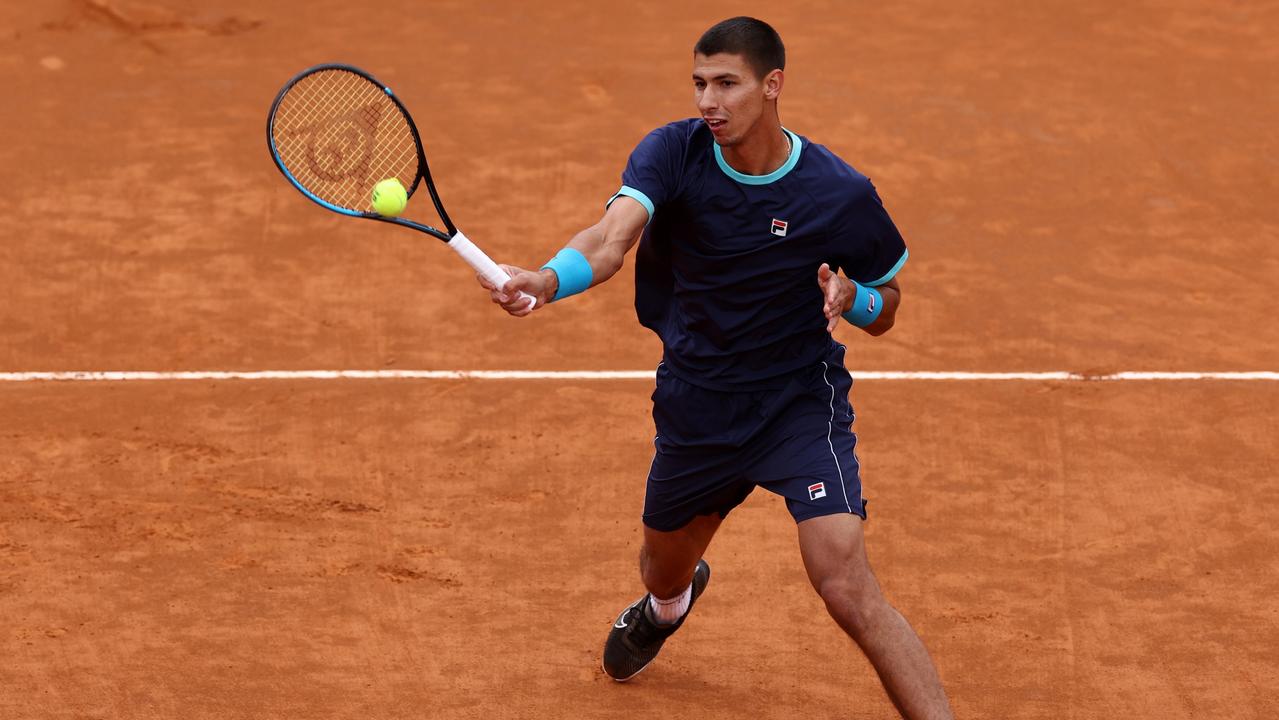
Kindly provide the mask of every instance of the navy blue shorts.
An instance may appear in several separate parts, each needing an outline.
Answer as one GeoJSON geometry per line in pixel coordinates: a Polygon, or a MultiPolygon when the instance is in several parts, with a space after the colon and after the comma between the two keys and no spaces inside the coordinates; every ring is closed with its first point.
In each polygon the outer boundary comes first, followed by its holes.
{"type": "Polygon", "coordinates": [[[848,397],[852,379],[843,364],[844,347],[839,346],[822,362],[794,373],[782,389],[730,392],[706,389],[676,377],[664,364],[658,368],[653,414],[656,427],[655,454],[647,483],[643,521],[651,529],[669,531],[680,529],[697,516],[715,513],[724,518],[758,486],[782,496],[796,522],[828,514],[851,513],[866,519],[858,462],[855,453],[856,437],[850,428],[855,418],[848,397]]]}

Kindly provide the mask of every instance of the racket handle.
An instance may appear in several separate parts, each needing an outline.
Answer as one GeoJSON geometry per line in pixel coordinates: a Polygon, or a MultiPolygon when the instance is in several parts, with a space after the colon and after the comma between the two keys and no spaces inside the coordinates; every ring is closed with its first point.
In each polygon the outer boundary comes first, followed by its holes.
{"type": "MultiPolygon", "coordinates": [[[[459,230],[446,244],[451,248],[477,272],[494,285],[500,289],[512,278],[459,230]]],[[[536,306],[536,298],[521,291],[519,297],[529,299],[529,310],[536,306]]]]}

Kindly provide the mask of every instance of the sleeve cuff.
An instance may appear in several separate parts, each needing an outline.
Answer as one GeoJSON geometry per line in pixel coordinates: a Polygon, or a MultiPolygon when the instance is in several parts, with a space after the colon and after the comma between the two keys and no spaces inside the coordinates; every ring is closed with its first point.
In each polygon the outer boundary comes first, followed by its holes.
{"type": "Polygon", "coordinates": [[[606,202],[606,208],[610,206],[614,200],[622,196],[630,197],[640,203],[646,210],[651,220],[655,210],[655,206],[646,194],[640,190],[624,185],[606,202]]]}
{"type": "Polygon", "coordinates": [[[897,262],[884,275],[877,279],[869,282],[860,283],[868,287],[877,287],[885,284],[894,278],[903,266],[909,257],[908,249],[903,249],[903,253],[897,262]]]}

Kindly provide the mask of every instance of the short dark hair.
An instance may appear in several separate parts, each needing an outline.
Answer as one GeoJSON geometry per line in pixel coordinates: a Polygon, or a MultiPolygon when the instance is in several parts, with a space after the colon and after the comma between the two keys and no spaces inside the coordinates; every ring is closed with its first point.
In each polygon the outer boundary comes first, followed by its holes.
{"type": "Polygon", "coordinates": [[[740,16],[718,22],[704,33],[694,47],[694,53],[708,56],[721,53],[742,55],[761,79],[774,69],[785,69],[785,49],[779,34],[765,22],[752,17],[740,16]]]}

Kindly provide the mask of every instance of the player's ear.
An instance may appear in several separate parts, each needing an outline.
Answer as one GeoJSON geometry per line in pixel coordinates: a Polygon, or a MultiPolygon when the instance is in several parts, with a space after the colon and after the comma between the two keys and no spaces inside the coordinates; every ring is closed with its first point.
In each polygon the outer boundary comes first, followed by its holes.
{"type": "Polygon", "coordinates": [[[774,69],[764,77],[763,82],[766,100],[776,100],[780,94],[784,83],[784,72],[779,69],[774,69]]]}

